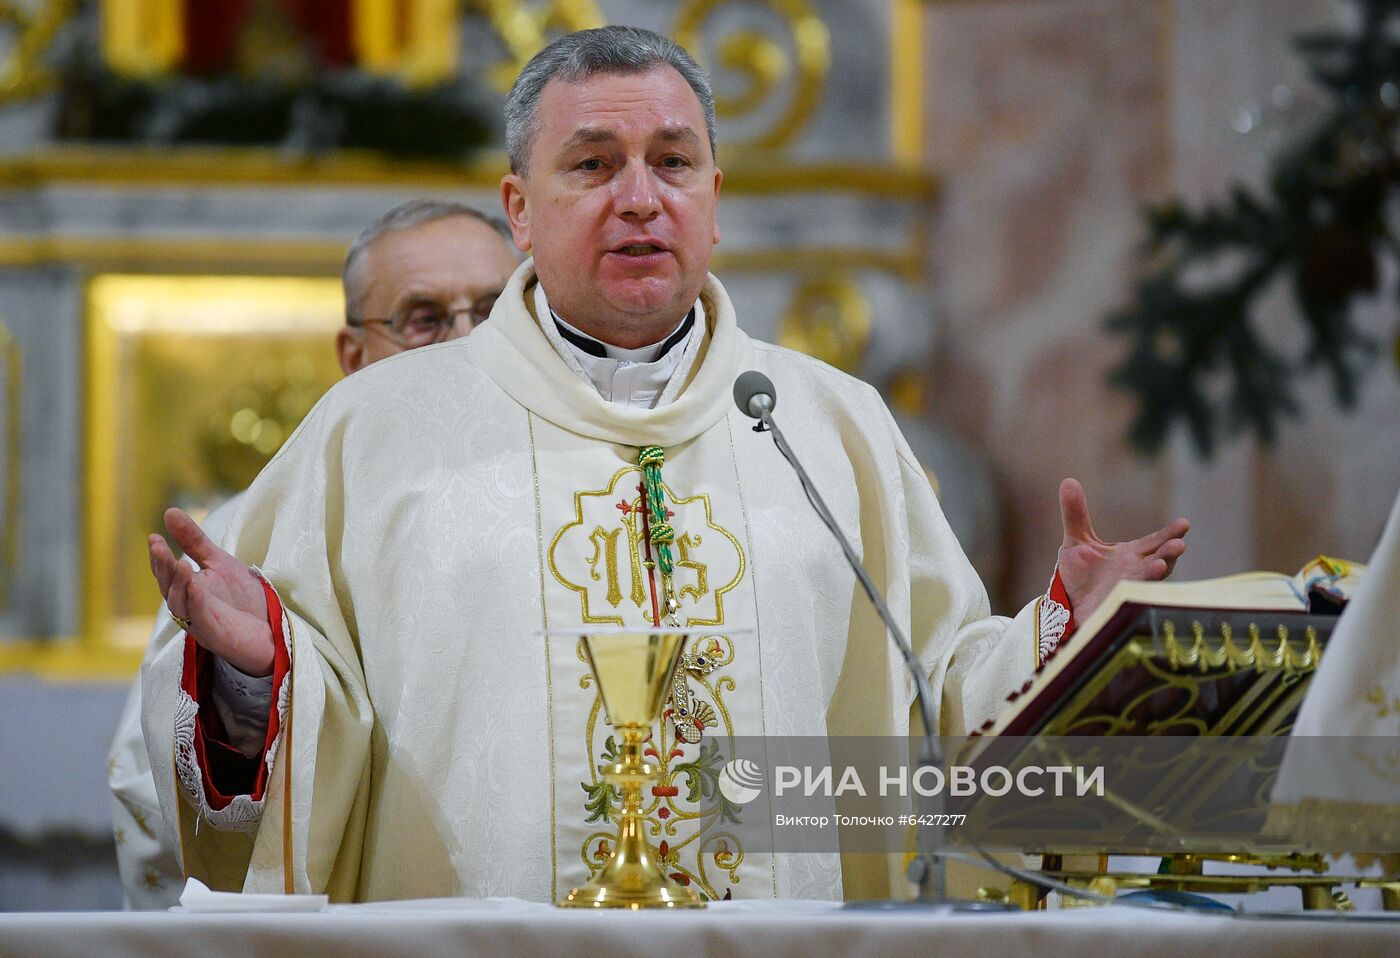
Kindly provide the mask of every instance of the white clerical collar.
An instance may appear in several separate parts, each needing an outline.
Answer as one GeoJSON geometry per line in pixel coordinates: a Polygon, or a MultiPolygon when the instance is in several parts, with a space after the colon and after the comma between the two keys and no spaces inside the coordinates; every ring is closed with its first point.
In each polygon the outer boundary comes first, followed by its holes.
{"type": "Polygon", "coordinates": [[[695,332],[704,325],[703,307],[699,301],[672,332],[658,343],[636,349],[626,349],[602,342],[580,331],[552,310],[541,285],[536,284],[536,311],[546,336],[568,365],[589,380],[605,400],[625,406],[650,409],[674,399],[676,390],[667,389],[679,367],[692,364],[700,337],[695,332]]]}

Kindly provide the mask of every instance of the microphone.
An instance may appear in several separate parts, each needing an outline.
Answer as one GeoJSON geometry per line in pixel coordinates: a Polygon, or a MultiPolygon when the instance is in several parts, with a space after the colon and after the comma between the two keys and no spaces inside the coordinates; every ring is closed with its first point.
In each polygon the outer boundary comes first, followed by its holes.
{"type": "MultiPolygon", "coordinates": [[[[776,390],[769,378],[755,369],[738,375],[733,386],[735,402],[741,412],[760,421],[755,431],[770,431],[779,451],[794,469],[808,499],[820,518],[837,540],[849,564],[887,629],[914,681],[917,702],[924,727],[924,741],[919,761],[921,766],[942,769],[943,759],[935,737],[935,726],[932,709],[933,693],[922,666],[871,577],[772,417],[776,402],[776,390]]],[[[919,888],[918,899],[907,904],[950,911],[1011,910],[996,903],[950,900],[945,895],[945,864],[935,850],[943,825],[925,824],[919,830],[919,854],[909,865],[909,877],[919,888]]],[[[926,810],[925,821],[937,824],[942,807],[942,792],[935,797],[925,796],[925,802],[935,806],[926,810]]],[[[856,902],[853,907],[895,908],[906,904],[893,902],[856,902]]]]}
{"type": "Polygon", "coordinates": [[[734,382],[733,391],[735,402],[741,412],[750,417],[760,420],[759,425],[755,427],[755,431],[765,431],[764,416],[771,414],[776,404],[776,391],[771,381],[763,374],[755,370],[749,370],[739,375],[734,382]]]}

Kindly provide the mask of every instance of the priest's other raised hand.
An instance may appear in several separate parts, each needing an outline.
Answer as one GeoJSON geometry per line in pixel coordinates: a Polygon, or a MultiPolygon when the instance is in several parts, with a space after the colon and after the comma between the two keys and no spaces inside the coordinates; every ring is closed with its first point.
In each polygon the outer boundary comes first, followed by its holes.
{"type": "Polygon", "coordinates": [[[171,615],[190,622],[189,630],[198,643],[245,674],[258,677],[272,675],[274,655],[273,638],[269,627],[265,594],[257,574],[243,562],[217,546],[185,511],[172,507],[164,513],[164,525],[183,551],[200,565],[198,571],[174,556],[164,537],[153,533],[148,539],[151,568],[171,615]]]}
{"type": "Polygon", "coordinates": [[[1154,581],[1167,577],[1186,548],[1184,537],[1191,526],[1186,518],[1175,519],[1163,528],[1132,541],[1109,543],[1097,537],[1091,524],[1084,489],[1076,479],[1067,478],[1060,484],[1059,495],[1064,534],[1059,553],[1059,572],[1077,619],[1082,623],[1101,604],[1115,585],[1122,580],[1154,581]]]}

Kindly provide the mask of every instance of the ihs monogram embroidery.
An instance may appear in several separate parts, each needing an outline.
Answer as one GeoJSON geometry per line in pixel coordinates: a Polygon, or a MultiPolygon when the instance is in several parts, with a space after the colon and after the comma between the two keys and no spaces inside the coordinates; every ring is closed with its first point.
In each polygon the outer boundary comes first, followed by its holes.
{"type": "MultiPolygon", "coordinates": [[[[574,494],[574,517],[555,534],[546,556],[549,569],[558,582],[580,596],[583,624],[651,625],[661,610],[654,602],[660,598],[645,528],[646,505],[639,468],[629,465],[618,470],[604,488],[574,494]]],[[[668,485],[662,484],[668,521],[675,528],[673,580],[677,597],[684,605],[684,626],[721,626],[725,623],[724,596],[740,583],[747,564],[737,538],[714,521],[709,495],[678,498],[668,485]]]]}

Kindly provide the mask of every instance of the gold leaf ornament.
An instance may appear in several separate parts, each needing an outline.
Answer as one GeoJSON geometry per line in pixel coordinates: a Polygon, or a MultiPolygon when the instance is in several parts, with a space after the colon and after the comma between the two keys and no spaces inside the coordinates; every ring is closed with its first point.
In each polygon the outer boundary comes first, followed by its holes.
{"type": "Polygon", "coordinates": [[[716,93],[716,114],[723,119],[740,119],[760,112],[789,86],[786,106],[769,126],[751,139],[734,144],[736,148],[775,150],[790,146],[816,113],[830,68],[830,33],[808,0],[767,0],[761,3],[739,3],[734,0],[689,0],[681,7],[671,36],[722,81],[726,76],[739,76],[744,84],[737,94],[716,93]],[[755,8],[766,8],[780,19],[787,37],[776,37],[756,27],[740,27],[713,39],[707,46],[705,26],[721,9],[733,7],[752,13],[755,8]],[[789,40],[790,54],[782,39],[789,40]]]}

